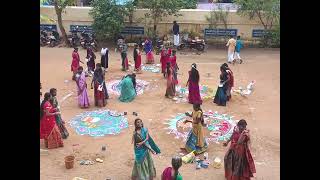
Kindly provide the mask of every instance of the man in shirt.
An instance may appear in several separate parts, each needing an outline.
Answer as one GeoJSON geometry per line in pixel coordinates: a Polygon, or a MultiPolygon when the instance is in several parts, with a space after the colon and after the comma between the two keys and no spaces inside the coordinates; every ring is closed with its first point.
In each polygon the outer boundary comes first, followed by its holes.
{"type": "Polygon", "coordinates": [[[175,20],[173,23],[173,27],[174,41],[174,46],[176,46],[176,48],[179,44],[179,26],[175,20]]]}
{"type": "Polygon", "coordinates": [[[236,43],[236,41],[231,35],[231,37],[228,41],[226,45],[227,47],[228,45],[228,63],[232,63],[234,59],[234,55],[236,43]]]}

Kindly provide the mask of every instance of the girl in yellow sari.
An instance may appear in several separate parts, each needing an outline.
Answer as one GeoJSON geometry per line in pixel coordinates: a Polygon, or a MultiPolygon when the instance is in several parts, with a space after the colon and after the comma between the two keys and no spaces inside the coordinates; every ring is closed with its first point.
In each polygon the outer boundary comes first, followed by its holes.
{"type": "Polygon", "coordinates": [[[204,122],[202,109],[201,109],[199,104],[194,104],[193,107],[194,111],[191,114],[187,112],[186,115],[190,117],[192,117],[193,121],[187,120],[183,123],[191,122],[192,124],[192,129],[189,133],[185,147],[188,153],[189,152],[195,151],[196,154],[200,154],[206,151],[208,147],[207,143],[204,137],[203,126],[205,125],[204,122]]]}

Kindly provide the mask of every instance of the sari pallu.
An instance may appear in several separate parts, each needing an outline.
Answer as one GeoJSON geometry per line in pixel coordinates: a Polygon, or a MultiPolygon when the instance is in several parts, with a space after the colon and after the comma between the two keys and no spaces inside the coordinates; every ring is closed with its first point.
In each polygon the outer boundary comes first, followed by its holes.
{"type": "Polygon", "coordinates": [[[227,89],[226,87],[226,92],[227,100],[230,100],[231,98],[231,90],[233,86],[234,88],[234,78],[233,73],[230,69],[226,71],[228,73],[229,81],[227,84],[228,84],[227,89]]]}
{"type": "Polygon", "coordinates": [[[78,104],[80,107],[81,108],[88,108],[90,106],[89,101],[87,90],[87,86],[85,74],[83,71],[80,76],[77,80],[78,96],[78,104]]]}
{"type": "Polygon", "coordinates": [[[176,61],[176,56],[171,56],[173,57],[170,57],[171,66],[173,67],[173,76],[175,85],[179,84],[178,83],[177,75],[178,67],[176,61]]]}
{"type": "Polygon", "coordinates": [[[235,128],[232,135],[231,139],[231,143],[230,147],[225,156],[224,159],[225,176],[227,180],[250,180],[251,177],[253,177],[253,173],[256,173],[255,165],[250,151],[248,145],[250,138],[249,136],[244,134],[242,136],[235,128]]]}
{"type": "Polygon", "coordinates": [[[162,73],[165,74],[166,68],[167,59],[166,58],[166,51],[167,50],[163,49],[162,48],[160,56],[161,70],[162,73]]]}
{"type": "Polygon", "coordinates": [[[149,149],[152,149],[156,154],[160,154],[160,150],[158,147],[154,142],[150,135],[149,136],[148,131],[145,127],[141,129],[141,134],[139,134],[135,132],[133,136],[134,136],[134,147],[135,159],[134,166],[132,172],[132,179],[141,180],[148,180],[153,178],[156,177],[156,170],[154,164],[154,163],[150,154],[149,149]],[[145,143],[145,144],[139,147],[136,146],[136,143],[140,142],[146,139],[147,135],[148,134],[149,138],[145,143]]]}
{"type": "MultiPolygon", "coordinates": [[[[63,147],[63,142],[58,128],[56,124],[55,116],[48,116],[45,114],[44,114],[40,122],[40,139],[44,139],[45,144],[46,148],[51,149],[61,147],[63,147]]],[[[54,113],[55,111],[53,107],[48,100],[43,106],[42,108],[49,111],[50,113],[54,113]]]]}

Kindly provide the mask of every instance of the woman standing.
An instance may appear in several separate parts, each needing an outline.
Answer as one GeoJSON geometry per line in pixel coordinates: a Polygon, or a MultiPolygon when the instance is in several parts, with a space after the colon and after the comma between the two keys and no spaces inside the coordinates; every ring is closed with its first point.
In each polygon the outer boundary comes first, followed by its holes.
{"type": "Polygon", "coordinates": [[[166,56],[167,51],[166,48],[162,45],[161,45],[162,47],[160,55],[161,70],[161,73],[162,71],[164,78],[165,76],[166,66],[167,62],[166,59],[167,61],[166,56]]]}
{"type": "Polygon", "coordinates": [[[109,51],[108,48],[102,48],[101,51],[101,66],[105,69],[103,70],[107,71],[108,67],[109,51]]]}
{"type": "MultiPolygon", "coordinates": [[[[62,120],[61,115],[62,114],[57,114],[56,116],[55,114],[56,123],[59,129],[61,135],[63,139],[68,139],[66,138],[70,135],[69,134],[65,126],[65,122],[62,120]]],[[[57,94],[57,90],[55,88],[51,88],[50,91],[50,93],[52,97],[52,99],[50,103],[52,104],[53,108],[56,108],[57,112],[60,112],[60,108],[58,104],[57,97],[56,99],[57,94]]]]}
{"type": "Polygon", "coordinates": [[[165,97],[170,98],[174,97],[175,96],[175,92],[176,92],[174,80],[173,75],[173,70],[170,64],[170,62],[167,62],[166,75],[167,73],[167,86],[166,90],[165,97]]]}
{"type": "Polygon", "coordinates": [[[143,124],[141,119],[137,118],[134,123],[135,127],[133,134],[132,142],[134,145],[135,160],[134,165],[132,172],[132,179],[135,180],[151,180],[156,177],[156,171],[153,160],[149,152],[150,151],[154,154],[159,154],[160,150],[154,142],[149,133],[147,128],[144,128],[143,124]]]}
{"type": "Polygon", "coordinates": [[[146,64],[153,64],[154,62],[154,58],[152,50],[153,50],[152,43],[152,41],[150,39],[146,38],[144,48],[145,46],[146,58],[146,64]]]}
{"type": "Polygon", "coordinates": [[[197,67],[195,63],[193,63],[191,67],[191,71],[189,71],[189,76],[187,84],[189,93],[188,98],[189,103],[194,104],[202,104],[201,95],[200,97],[199,80],[199,73],[197,69],[197,67]]]}
{"type": "Polygon", "coordinates": [[[220,106],[226,106],[227,98],[227,92],[229,79],[228,74],[223,66],[221,66],[220,69],[221,72],[220,77],[220,83],[216,92],[216,94],[214,98],[214,103],[215,103],[220,106]]]}
{"type": "Polygon", "coordinates": [[[88,68],[88,72],[92,74],[94,72],[95,68],[95,61],[96,57],[91,47],[88,47],[87,50],[87,57],[86,57],[88,60],[87,64],[88,68]]]}
{"type": "Polygon", "coordinates": [[[81,109],[82,108],[88,108],[90,106],[89,101],[87,90],[86,76],[84,71],[83,73],[83,68],[81,65],[78,69],[78,73],[77,76],[76,81],[78,92],[78,103],[81,109]]]}
{"type": "Polygon", "coordinates": [[[203,113],[202,109],[201,109],[199,104],[193,104],[193,110],[192,114],[186,113],[187,116],[192,117],[192,121],[188,120],[187,120],[183,123],[191,122],[192,124],[192,129],[189,133],[185,147],[188,153],[195,151],[196,154],[200,154],[206,151],[208,147],[207,143],[204,137],[203,127],[205,124],[204,125],[203,113]]]}
{"type": "Polygon", "coordinates": [[[80,57],[78,53],[78,49],[79,48],[75,47],[73,52],[72,55],[72,59],[71,70],[73,73],[72,80],[76,81],[75,80],[75,76],[78,71],[78,69],[80,65],[79,63],[81,63],[79,62],[83,63],[80,59],[80,57]]]}
{"type": "Polygon", "coordinates": [[[55,116],[59,114],[61,114],[51,105],[50,101],[52,98],[51,94],[47,92],[44,96],[44,99],[41,104],[41,108],[40,115],[41,119],[40,124],[40,139],[44,139],[45,147],[49,149],[57,148],[59,147],[63,147],[63,142],[58,128],[56,124],[55,116]]]}
{"type": "Polygon", "coordinates": [[[172,50],[172,54],[170,58],[171,66],[173,70],[173,76],[175,85],[179,84],[178,83],[177,74],[177,70],[178,72],[179,68],[177,64],[176,57],[176,50],[172,50]]]}
{"type": "Polygon", "coordinates": [[[105,77],[100,63],[97,63],[96,68],[95,72],[94,70],[94,75],[91,84],[91,89],[94,89],[94,96],[95,106],[99,107],[103,107],[106,106],[107,102],[106,100],[109,98],[108,95],[105,83],[105,77]],[[93,85],[94,83],[94,87],[93,85]]]}
{"type": "Polygon", "coordinates": [[[241,119],[237,124],[237,125],[234,129],[233,133],[231,137],[228,141],[224,143],[224,146],[227,146],[231,140],[231,144],[224,158],[224,160],[225,176],[227,180],[250,180],[251,177],[253,177],[253,173],[256,173],[255,165],[249,148],[250,138],[249,131],[250,130],[246,129],[247,124],[245,120],[241,119]]]}
{"type": "Polygon", "coordinates": [[[128,46],[125,44],[123,44],[120,48],[121,52],[122,66],[122,71],[127,71],[129,68],[128,63],[127,52],[128,46]]]}
{"type": "Polygon", "coordinates": [[[137,72],[140,72],[141,70],[141,52],[139,48],[138,44],[136,44],[134,50],[133,54],[135,65],[135,69],[133,69],[137,72]]]}
{"type": "Polygon", "coordinates": [[[225,70],[228,74],[228,78],[230,79],[228,82],[228,87],[226,91],[227,100],[228,102],[231,98],[231,90],[234,86],[234,78],[233,73],[230,68],[229,68],[227,63],[225,63],[221,66],[223,66],[225,70]]]}
{"type": "Polygon", "coordinates": [[[163,172],[161,178],[161,180],[181,180],[183,179],[179,172],[179,169],[182,165],[182,161],[181,157],[177,156],[176,156],[172,158],[172,163],[171,161],[172,167],[167,167],[163,172]]]}
{"type": "Polygon", "coordinates": [[[136,92],[136,76],[135,74],[131,74],[131,75],[124,76],[120,83],[121,94],[120,95],[119,100],[122,102],[131,102],[135,98],[137,93],[136,92]]]}

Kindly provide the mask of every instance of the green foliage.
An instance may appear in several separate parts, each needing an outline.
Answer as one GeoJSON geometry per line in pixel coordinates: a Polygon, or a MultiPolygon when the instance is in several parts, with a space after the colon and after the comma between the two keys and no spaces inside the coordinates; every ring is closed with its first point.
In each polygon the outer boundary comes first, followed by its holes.
{"type": "Polygon", "coordinates": [[[238,13],[244,16],[246,16],[250,18],[250,19],[257,18],[259,19],[265,30],[270,30],[272,29],[274,25],[279,25],[280,17],[280,0],[235,0],[235,3],[239,6],[238,13]]]}
{"type": "Polygon", "coordinates": [[[144,8],[149,9],[150,12],[146,13],[145,16],[147,18],[151,18],[153,21],[154,28],[153,31],[154,35],[156,34],[157,24],[161,21],[163,17],[166,17],[170,15],[176,16],[180,16],[179,11],[181,9],[183,0],[141,0],[139,1],[138,2],[138,6],[144,8]]]}
{"type": "Polygon", "coordinates": [[[182,9],[196,9],[197,7],[197,2],[198,4],[197,0],[182,0],[181,5],[182,3],[181,8],[182,9]]]}
{"type": "Polygon", "coordinates": [[[206,20],[209,24],[209,28],[217,28],[218,24],[221,23],[223,24],[225,29],[227,29],[227,23],[228,17],[230,10],[229,6],[227,9],[228,10],[223,10],[223,9],[221,5],[218,5],[218,10],[211,10],[209,15],[207,15],[205,16],[206,20]]]}
{"type": "Polygon", "coordinates": [[[92,8],[89,13],[90,17],[91,15],[93,19],[94,20],[92,25],[93,29],[98,37],[99,38],[112,38],[122,31],[121,30],[124,26],[124,21],[125,16],[129,15],[129,13],[128,9],[133,10],[132,7],[126,8],[126,6],[117,5],[116,0],[96,0],[91,4],[92,8]]]}

